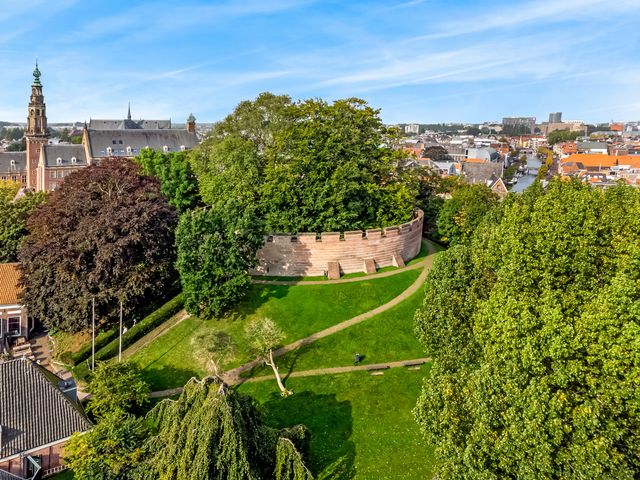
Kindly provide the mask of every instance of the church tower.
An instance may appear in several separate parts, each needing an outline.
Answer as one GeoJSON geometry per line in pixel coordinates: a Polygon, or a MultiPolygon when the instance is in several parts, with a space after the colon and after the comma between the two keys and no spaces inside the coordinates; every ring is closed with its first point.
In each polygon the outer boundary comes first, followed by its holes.
{"type": "Polygon", "coordinates": [[[46,109],[40,78],[41,74],[36,60],[36,66],[33,72],[33,78],[32,91],[28,108],[27,128],[25,132],[26,142],[27,178],[27,186],[35,190],[37,186],[37,169],[41,151],[48,142],[49,135],[47,126],[46,109]]]}

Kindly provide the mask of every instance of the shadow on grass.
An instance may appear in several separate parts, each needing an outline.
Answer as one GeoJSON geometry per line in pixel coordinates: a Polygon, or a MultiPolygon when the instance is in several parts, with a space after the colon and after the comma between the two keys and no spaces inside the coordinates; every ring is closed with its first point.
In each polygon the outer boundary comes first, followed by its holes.
{"type": "Polygon", "coordinates": [[[244,298],[232,309],[224,316],[233,321],[256,312],[261,306],[272,298],[283,298],[287,296],[291,286],[258,284],[252,284],[244,298]]]}
{"type": "Polygon", "coordinates": [[[165,365],[151,364],[141,370],[142,376],[149,386],[152,391],[157,391],[180,387],[184,386],[193,376],[199,378],[199,373],[195,368],[191,369],[165,365]]]}
{"type": "Polygon", "coordinates": [[[310,431],[310,453],[307,465],[317,479],[331,479],[348,480],[355,477],[355,444],[350,440],[353,425],[351,401],[337,401],[335,394],[316,394],[311,391],[302,391],[285,398],[274,392],[268,401],[260,406],[265,422],[277,428],[284,428],[303,423],[310,431]]]}

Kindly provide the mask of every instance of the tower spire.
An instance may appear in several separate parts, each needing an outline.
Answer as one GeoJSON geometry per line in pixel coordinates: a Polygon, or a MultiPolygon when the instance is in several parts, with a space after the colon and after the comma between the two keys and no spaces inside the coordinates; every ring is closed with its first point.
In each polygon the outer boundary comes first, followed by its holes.
{"type": "Polygon", "coordinates": [[[128,107],[127,120],[131,120],[130,101],[129,103],[128,101],[128,107]]]}
{"type": "Polygon", "coordinates": [[[37,86],[41,87],[42,85],[40,79],[41,73],[38,67],[38,61],[36,57],[36,59],[35,68],[33,72],[34,79],[33,86],[37,86]]]}

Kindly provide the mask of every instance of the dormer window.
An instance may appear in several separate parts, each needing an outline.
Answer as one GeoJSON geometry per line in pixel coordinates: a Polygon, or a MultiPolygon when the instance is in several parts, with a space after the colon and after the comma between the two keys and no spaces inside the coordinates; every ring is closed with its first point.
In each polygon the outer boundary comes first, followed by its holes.
{"type": "Polygon", "coordinates": [[[180,148],[181,151],[185,151],[186,150],[186,146],[185,145],[181,145],[180,148]]]}
{"type": "MultiPolygon", "coordinates": [[[[111,155],[112,153],[112,149],[111,147],[107,147],[107,155],[111,155]]],[[[115,144],[115,141],[114,142],[115,144]]]]}
{"type": "Polygon", "coordinates": [[[112,145],[113,143],[114,145],[118,143],[117,142],[114,138],[112,141],[112,145]]]}
{"type": "Polygon", "coordinates": [[[71,164],[75,164],[74,165],[78,162],[77,161],[76,157],[71,157],[71,164]]]}
{"type": "Polygon", "coordinates": [[[17,166],[16,165],[15,159],[14,161],[13,158],[10,162],[10,166],[13,167],[17,166]]]}
{"type": "Polygon", "coordinates": [[[166,153],[169,151],[169,147],[165,145],[164,147],[163,145],[163,152],[166,153]]]}
{"type": "Polygon", "coordinates": [[[56,164],[58,165],[62,165],[62,158],[60,157],[59,156],[56,160],[56,164]]]}
{"type": "Polygon", "coordinates": [[[132,148],[129,146],[127,146],[126,149],[127,153],[130,154],[132,153],[132,148]]]}

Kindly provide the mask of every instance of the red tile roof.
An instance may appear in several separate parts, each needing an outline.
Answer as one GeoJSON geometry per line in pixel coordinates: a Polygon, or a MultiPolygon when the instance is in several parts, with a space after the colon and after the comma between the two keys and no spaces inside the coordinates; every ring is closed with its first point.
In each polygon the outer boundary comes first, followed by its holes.
{"type": "Polygon", "coordinates": [[[0,263],[0,305],[13,305],[18,304],[18,294],[20,293],[19,282],[19,272],[17,263],[0,263]]]}

